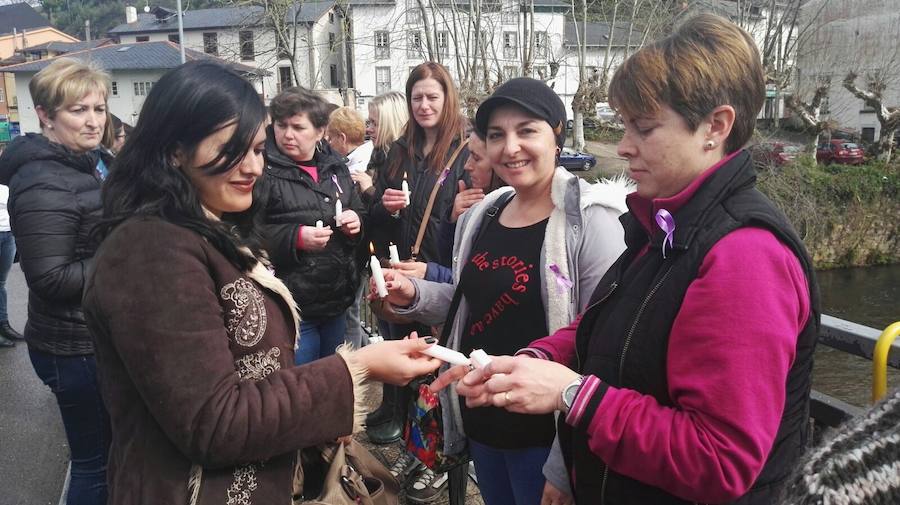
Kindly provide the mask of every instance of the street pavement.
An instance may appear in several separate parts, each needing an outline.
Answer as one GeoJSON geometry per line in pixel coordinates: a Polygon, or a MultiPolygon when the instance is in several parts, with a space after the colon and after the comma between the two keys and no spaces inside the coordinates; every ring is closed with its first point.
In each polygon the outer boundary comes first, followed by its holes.
{"type": "MultiPolygon", "coordinates": [[[[0,505],[55,505],[59,503],[60,494],[64,484],[68,461],[68,449],[58,408],[54,396],[35,374],[24,342],[20,342],[13,348],[0,348],[0,505]]],[[[6,282],[9,318],[13,327],[22,332],[27,316],[27,288],[23,274],[18,264],[14,264],[6,282]]]]}

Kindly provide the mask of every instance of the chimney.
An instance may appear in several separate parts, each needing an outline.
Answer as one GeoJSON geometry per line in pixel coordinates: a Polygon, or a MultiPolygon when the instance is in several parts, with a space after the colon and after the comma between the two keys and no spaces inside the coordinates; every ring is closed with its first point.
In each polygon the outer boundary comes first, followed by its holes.
{"type": "Polygon", "coordinates": [[[125,10],[126,18],[126,23],[131,24],[137,22],[137,11],[136,7],[132,6],[126,6],[125,10]]]}

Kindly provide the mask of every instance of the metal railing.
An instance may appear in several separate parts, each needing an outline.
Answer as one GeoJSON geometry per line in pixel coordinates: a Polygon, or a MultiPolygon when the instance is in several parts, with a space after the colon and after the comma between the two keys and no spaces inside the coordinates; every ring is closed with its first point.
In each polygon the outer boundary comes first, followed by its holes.
{"type": "MultiPolygon", "coordinates": [[[[882,334],[876,329],[823,314],[819,344],[856,356],[873,361],[873,402],[883,396],[886,390],[887,374],[887,366],[900,370],[900,350],[900,346],[893,345],[893,341],[900,333],[900,322],[892,324],[882,334]]],[[[811,396],[810,416],[816,428],[834,427],[862,413],[864,409],[847,403],[817,391],[812,391],[811,396]]]]}

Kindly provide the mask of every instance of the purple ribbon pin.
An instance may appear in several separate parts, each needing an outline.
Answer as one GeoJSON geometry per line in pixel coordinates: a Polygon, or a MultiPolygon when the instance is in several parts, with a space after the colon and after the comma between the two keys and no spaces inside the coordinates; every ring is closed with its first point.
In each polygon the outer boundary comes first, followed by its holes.
{"type": "Polygon", "coordinates": [[[332,181],[335,185],[336,186],[339,193],[343,194],[343,191],[339,183],[336,175],[332,173],[331,179],[332,181]]]}
{"type": "Polygon", "coordinates": [[[573,282],[569,279],[561,271],[558,265],[554,263],[550,263],[548,267],[554,275],[556,280],[558,293],[559,292],[573,288],[573,282]]]}
{"type": "Polygon", "coordinates": [[[676,227],[674,217],[665,209],[660,209],[655,216],[656,223],[665,234],[662,246],[662,253],[664,260],[666,257],[666,243],[668,243],[669,249],[673,248],[673,238],[676,227]]]}
{"type": "Polygon", "coordinates": [[[448,176],[450,171],[450,167],[446,167],[442,172],[437,182],[438,183],[441,187],[448,176]]]}

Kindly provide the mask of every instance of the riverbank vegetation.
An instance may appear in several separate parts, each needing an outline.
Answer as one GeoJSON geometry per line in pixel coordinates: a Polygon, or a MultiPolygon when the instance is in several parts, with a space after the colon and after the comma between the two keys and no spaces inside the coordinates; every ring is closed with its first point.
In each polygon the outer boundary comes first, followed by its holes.
{"type": "Polygon", "coordinates": [[[818,269],[900,263],[900,163],[873,162],[860,166],[819,165],[810,156],[804,156],[787,165],[762,169],[759,173],[759,188],[781,208],[797,229],[807,246],[818,269]]]}

